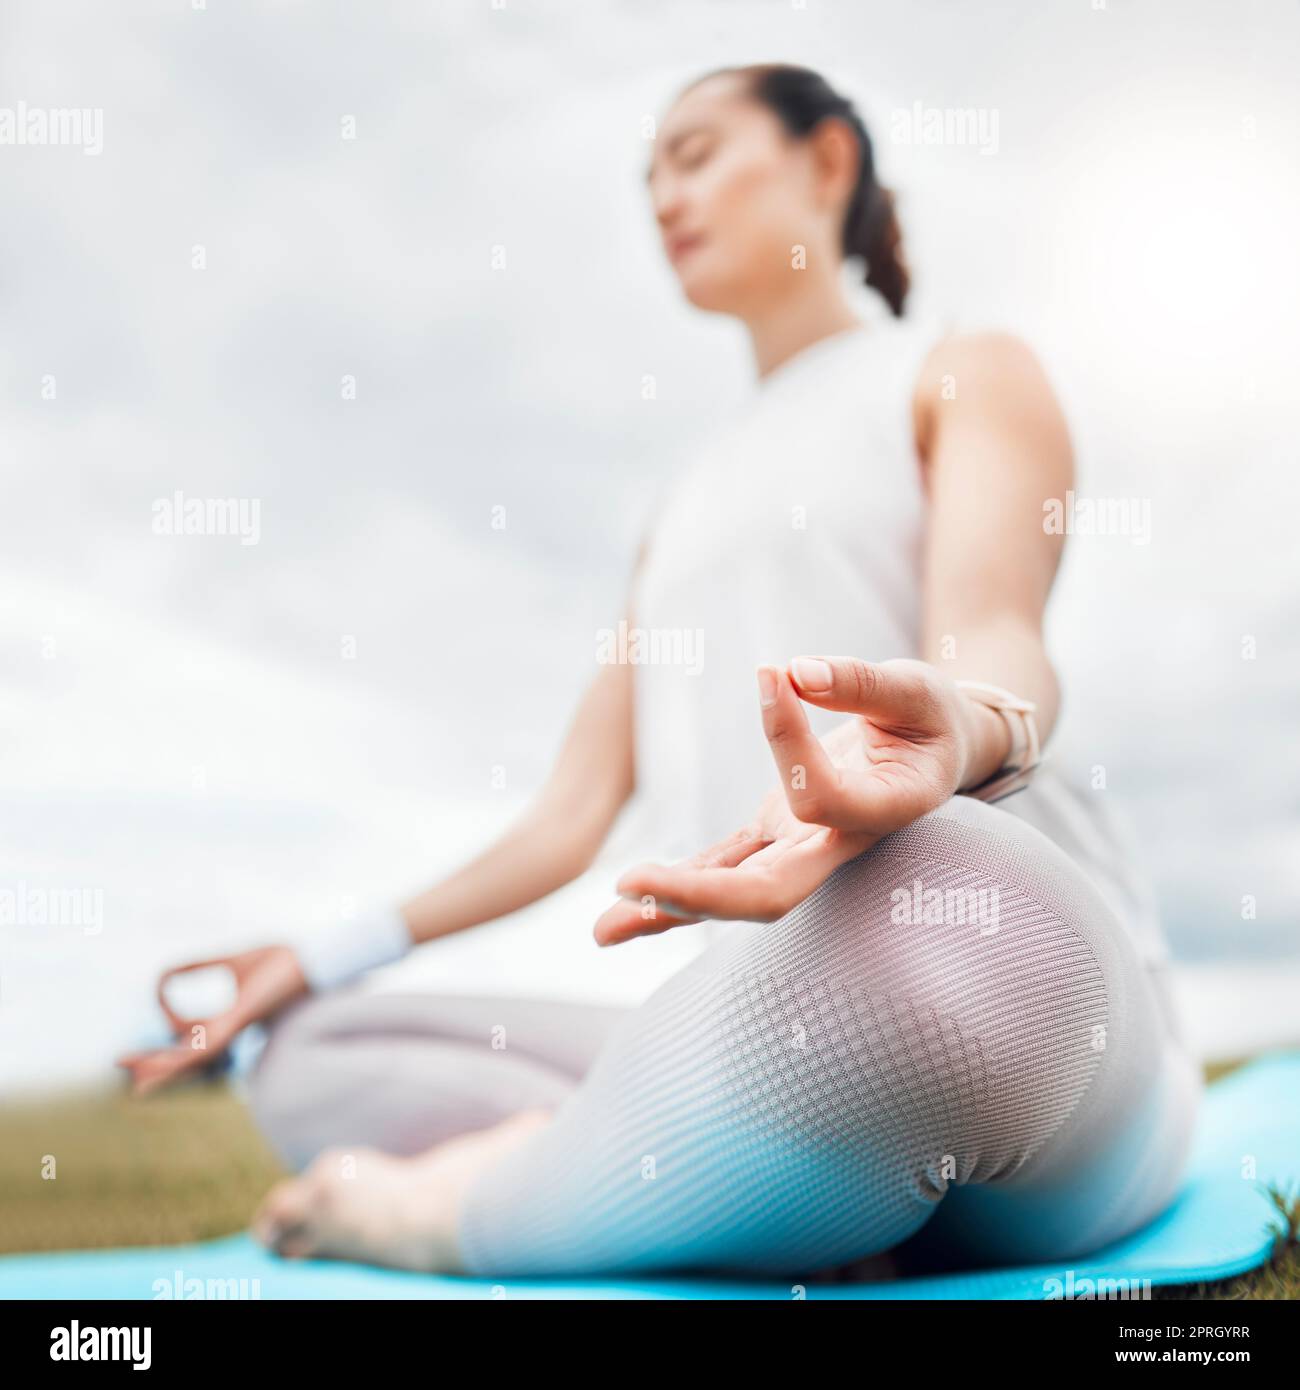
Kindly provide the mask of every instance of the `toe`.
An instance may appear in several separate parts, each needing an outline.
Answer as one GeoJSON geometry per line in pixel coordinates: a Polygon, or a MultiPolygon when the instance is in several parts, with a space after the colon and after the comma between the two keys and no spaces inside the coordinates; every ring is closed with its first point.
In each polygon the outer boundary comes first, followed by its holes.
{"type": "Polygon", "coordinates": [[[307,1228],[314,1201],[314,1184],[304,1179],[294,1179],[279,1184],[267,1194],[252,1223],[253,1234],[265,1247],[284,1254],[288,1245],[300,1246],[307,1235],[307,1228]]]}

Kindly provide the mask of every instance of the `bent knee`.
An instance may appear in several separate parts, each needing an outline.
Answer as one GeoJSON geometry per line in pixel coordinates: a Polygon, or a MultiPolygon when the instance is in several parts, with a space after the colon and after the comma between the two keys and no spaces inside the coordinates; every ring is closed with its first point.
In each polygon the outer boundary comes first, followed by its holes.
{"type": "Polygon", "coordinates": [[[249,1110],[259,1130],[284,1163],[294,1169],[300,1168],[311,1156],[308,1135],[313,1087],[310,1077],[314,1068],[311,1045],[288,1036],[276,1037],[273,1033],[247,1075],[245,1086],[249,1110]]]}
{"type": "Polygon", "coordinates": [[[348,994],[312,995],[292,1003],[265,1022],[266,1041],[246,1077],[245,1090],[250,1112],[266,1140],[289,1167],[300,1170],[319,1148],[320,1113],[333,1107],[339,1098],[330,1094],[337,1084],[325,1044],[340,1022],[340,1007],[347,1008],[348,994]]]}
{"type": "Polygon", "coordinates": [[[955,1005],[976,978],[984,995],[996,994],[1003,1006],[1018,1001],[1037,1009],[1066,1009],[1075,1022],[1096,1023],[1099,1002],[1123,995],[1141,975],[1141,962],[1131,937],[1104,896],[1082,868],[1036,828],[992,805],[958,796],[847,863],[778,924],[783,930],[812,937],[850,963],[870,944],[872,978],[879,984],[901,985],[955,1005]]]}
{"type": "Polygon", "coordinates": [[[747,998],[762,997],[769,1030],[805,1030],[818,1054],[815,1073],[835,1065],[872,1131],[892,1133],[923,1191],[942,1193],[948,1181],[982,1181],[1016,1172],[1070,1119],[1104,1065],[1117,1028],[1128,1028],[1132,993],[1141,986],[1140,965],[1123,928],[1089,878],[1039,831],[987,804],[959,797],[846,864],[794,911],[768,929],[771,937],[744,962],[747,998]]]}
{"type": "Polygon", "coordinates": [[[352,989],[320,994],[309,994],[285,1006],[263,1023],[266,1040],[245,1082],[251,1109],[264,1130],[271,1136],[295,1128],[299,1114],[309,1108],[309,1097],[318,1087],[310,1080],[322,1072],[321,1043],[345,1032],[362,1017],[370,1001],[363,992],[352,989]]]}

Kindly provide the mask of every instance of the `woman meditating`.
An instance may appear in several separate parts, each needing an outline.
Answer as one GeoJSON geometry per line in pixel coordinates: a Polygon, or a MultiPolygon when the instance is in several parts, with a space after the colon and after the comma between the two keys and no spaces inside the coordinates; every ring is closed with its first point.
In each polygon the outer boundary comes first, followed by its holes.
{"type": "Polygon", "coordinates": [[[741,320],[752,342],[758,384],[744,408],[719,422],[656,516],[636,570],[626,621],[630,631],[703,634],[702,662],[601,663],[533,810],[475,861],[414,900],[293,948],[275,945],[227,959],[240,985],[233,1008],[207,1021],[207,1052],[185,1046],[125,1059],[142,1091],[199,1064],[249,1022],[264,1021],[270,1037],[251,1082],[255,1117],[296,1174],[266,1196],[253,1230],[277,1252],[491,1277],[709,1269],[801,1276],[889,1252],[914,1236],[952,1262],[1009,1263],[1070,1257],[1100,1248],[1156,1217],[1177,1191],[1202,1083],[1179,1037],[1162,971],[1166,950],[1146,893],[1096,791],[1076,788],[1039,752],[1054,730],[1060,697],[1041,622],[1065,538],[1043,525],[1044,503],[1072,488],[1072,450],[1059,406],[1034,355],[1008,335],[939,335],[902,317],[908,282],[890,195],[876,182],[871,143],[853,106],[807,69],[764,65],[711,73],[681,93],[659,126],[647,183],[666,253],[690,303],[741,320]],[[629,868],[594,933],[603,947],[715,921],[711,942],[637,1007],[363,992],[353,982],[412,947],[521,909],[583,873],[634,790],[670,828],[684,858],[629,868]],[[843,289],[843,260],[858,257],[888,314],[858,316],[843,289]]]}

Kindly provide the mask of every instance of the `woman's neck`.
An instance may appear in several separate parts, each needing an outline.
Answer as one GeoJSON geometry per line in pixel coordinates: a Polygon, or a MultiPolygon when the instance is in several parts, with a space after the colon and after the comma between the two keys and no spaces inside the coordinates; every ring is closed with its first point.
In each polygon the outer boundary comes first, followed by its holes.
{"type": "Polygon", "coordinates": [[[845,300],[836,284],[822,293],[810,294],[805,291],[773,303],[745,320],[750,336],[758,377],[762,379],[797,353],[825,337],[855,327],[862,321],[845,300]]]}

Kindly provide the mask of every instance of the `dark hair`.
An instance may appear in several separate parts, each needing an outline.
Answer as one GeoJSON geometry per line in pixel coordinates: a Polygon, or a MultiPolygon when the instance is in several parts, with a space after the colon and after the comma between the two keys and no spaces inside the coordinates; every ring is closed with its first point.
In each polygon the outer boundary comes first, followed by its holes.
{"type": "Polygon", "coordinates": [[[872,142],[853,103],[835,91],[819,73],[803,67],[783,64],[761,64],[718,70],[706,76],[735,75],[745,80],[750,95],[776,113],[790,134],[799,138],[812,132],[825,118],[836,117],[847,123],[857,139],[860,154],[857,184],[848,206],[842,236],[844,255],[862,257],[866,264],[865,283],[880,293],[895,316],[901,317],[910,283],[892,192],[876,181],[872,142]]]}

